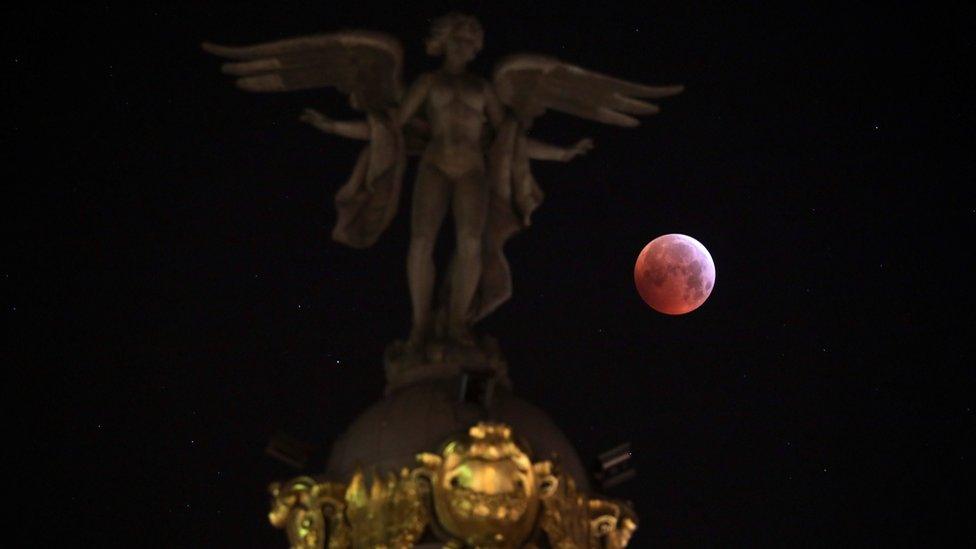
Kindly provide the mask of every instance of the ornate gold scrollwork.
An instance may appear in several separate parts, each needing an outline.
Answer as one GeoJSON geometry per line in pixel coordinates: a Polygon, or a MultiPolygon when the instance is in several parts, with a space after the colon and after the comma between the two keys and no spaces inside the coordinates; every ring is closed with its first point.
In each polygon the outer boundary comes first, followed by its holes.
{"type": "Polygon", "coordinates": [[[616,549],[626,547],[637,526],[636,517],[627,505],[609,500],[589,497],[577,491],[576,486],[572,479],[566,478],[559,490],[551,496],[543,500],[544,510],[541,525],[553,547],[559,549],[616,549]]]}
{"type": "Polygon", "coordinates": [[[504,424],[478,423],[465,434],[446,441],[438,452],[418,454],[419,467],[381,476],[372,472],[369,482],[359,467],[347,485],[300,477],[281,485],[271,485],[273,500],[269,519],[274,526],[285,529],[293,549],[402,549],[414,547],[430,524],[448,547],[496,548],[535,547],[531,542],[540,527],[552,547],[563,549],[625,548],[638,523],[627,505],[581,494],[571,478],[559,475],[552,461],[532,462],[528,454],[513,440],[511,428],[504,424]]]}
{"type": "Polygon", "coordinates": [[[269,488],[272,498],[272,509],[269,513],[269,520],[275,527],[285,529],[292,549],[321,549],[329,538],[337,538],[342,527],[344,485],[338,483],[318,482],[310,477],[302,476],[283,484],[273,483],[269,488]]]}

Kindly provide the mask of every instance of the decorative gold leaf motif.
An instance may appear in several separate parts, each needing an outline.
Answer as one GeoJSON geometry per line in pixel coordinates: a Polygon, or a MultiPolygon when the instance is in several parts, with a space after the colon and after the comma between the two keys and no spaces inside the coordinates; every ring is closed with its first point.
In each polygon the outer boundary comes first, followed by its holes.
{"type": "Polygon", "coordinates": [[[543,500],[544,511],[541,524],[552,546],[557,549],[585,549],[590,547],[590,538],[589,511],[585,497],[577,491],[575,483],[572,479],[564,478],[554,493],[549,497],[543,500]]]}
{"type": "MultiPolygon", "coordinates": [[[[334,483],[318,482],[310,477],[299,477],[284,484],[274,483],[269,488],[272,498],[272,509],[269,515],[269,520],[275,527],[285,529],[292,549],[322,549],[328,536],[335,539],[342,528],[342,517],[343,509],[342,498],[343,485],[334,483]]],[[[333,547],[330,541],[329,548],[333,547]]]]}
{"type": "Polygon", "coordinates": [[[620,549],[626,547],[637,525],[636,518],[626,503],[589,497],[578,491],[573,479],[560,475],[551,461],[532,462],[527,454],[514,442],[510,426],[479,422],[464,435],[444,442],[439,453],[424,453],[417,456],[420,467],[382,474],[357,467],[348,484],[317,481],[310,477],[299,477],[283,484],[273,484],[270,488],[273,499],[269,519],[274,526],[285,530],[292,549],[405,549],[415,547],[432,521],[436,520],[435,534],[444,539],[445,547],[493,549],[536,547],[530,534],[539,526],[555,549],[620,549]]]}
{"type": "Polygon", "coordinates": [[[426,528],[430,515],[425,503],[424,488],[421,482],[413,478],[406,467],[397,474],[391,472],[382,477],[373,471],[368,487],[361,469],[357,468],[346,491],[346,516],[349,526],[349,548],[409,548],[413,546],[426,528]]]}
{"type": "Polygon", "coordinates": [[[637,526],[636,517],[627,505],[609,500],[588,497],[578,492],[572,479],[564,478],[560,486],[550,497],[543,499],[544,510],[541,525],[553,547],[559,549],[621,549],[626,547],[637,526]]]}

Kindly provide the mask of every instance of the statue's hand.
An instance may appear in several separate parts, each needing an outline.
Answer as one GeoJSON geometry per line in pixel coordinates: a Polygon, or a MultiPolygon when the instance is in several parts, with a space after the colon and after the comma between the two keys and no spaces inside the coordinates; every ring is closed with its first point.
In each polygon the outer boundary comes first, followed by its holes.
{"type": "Polygon", "coordinates": [[[327,133],[335,133],[335,121],[330,119],[318,111],[306,107],[299,118],[300,121],[307,123],[327,133]]]}
{"type": "Polygon", "coordinates": [[[580,140],[568,149],[565,156],[564,161],[569,161],[578,156],[584,155],[594,148],[594,141],[590,138],[585,138],[580,140]]]}

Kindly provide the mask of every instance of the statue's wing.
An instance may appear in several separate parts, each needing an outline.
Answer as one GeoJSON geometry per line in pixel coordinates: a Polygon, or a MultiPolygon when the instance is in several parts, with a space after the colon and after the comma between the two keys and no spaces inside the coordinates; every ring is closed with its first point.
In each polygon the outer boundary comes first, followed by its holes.
{"type": "Polygon", "coordinates": [[[399,103],[403,90],[401,78],[402,64],[402,47],[396,38],[383,33],[357,30],[314,35],[238,47],[203,43],[202,48],[209,53],[232,60],[221,67],[224,73],[237,77],[236,85],[244,90],[254,92],[275,92],[333,87],[351,96],[352,107],[369,112],[381,111],[399,103]]]}
{"type": "Polygon", "coordinates": [[[504,58],[495,68],[493,78],[495,89],[501,101],[514,111],[521,121],[530,121],[550,109],[587,119],[609,124],[631,127],[640,124],[634,116],[654,114],[660,110],[657,105],[641,100],[667,97],[678,94],[683,90],[683,86],[652,86],[626,81],[582,68],[551,57],[533,54],[521,54],[504,58]]]}
{"type": "Polygon", "coordinates": [[[222,72],[236,77],[237,87],[252,92],[278,92],[332,87],[349,95],[352,107],[365,112],[369,141],[358,158],[350,178],[336,193],[337,220],[332,235],[335,240],[357,248],[371,246],[395,216],[406,160],[407,148],[416,149],[423,140],[423,131],[407,132],[411,139],[405,143],[404,132],[390,118],[402,97],[402,47],[396,38],[379,32],[352,30],[292,38],[253,45],[235,47],[203,43],[204,51],[232,60],[223,65],[222,72]]]}

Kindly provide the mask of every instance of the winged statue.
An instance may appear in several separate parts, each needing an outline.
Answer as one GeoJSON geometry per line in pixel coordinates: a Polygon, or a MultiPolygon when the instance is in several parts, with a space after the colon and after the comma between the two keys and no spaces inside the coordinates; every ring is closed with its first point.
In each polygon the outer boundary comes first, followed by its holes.
{"type": "Polygon", "coordinates": [[[551,110],[598,122],[627,128],[639,125],[638,116],[658,113],[659,107],[645,100],[680,94],[683,86],[649,86],[608,76],[544,55],[520,53],[497,62],[490,81],[468,71],[467,66],[482,48],[484,33],[480,22],[472,16],[454,13],[433,20],[425,51],[444,60],[439,69],[422,74],[409,87],[402,85],[403,51],[397,38],[380,32],[357,30],[334,32],[237,47],[203,43],[203,50],[229,60],[221,69],[236,79],[237,87],[250,92],[282,92],[332,87],[348,95],[352,107],[366,114],[363,120],[339,121],[307,108],[299,119],[325,132],[367,142],[353,167],[351,175],[335,194],[337,217],[332,238],[357,249],[372,246],[396,215],[408,155],[420,157],[412,195],[407,273],[412,309],[412,326],[406,347],[420,351],[432,337],[443,337],[459,345],[475,345],[471,326],[505,302],[512,294],[511,271],[502,250],[507,240],[530,224],[532,214],[545,196],[530,171],[530,159],[565,162],[592,149],[593,141],[585,138],[566,148],[538,141],[527,136],[534,120],[551,110]],[[437,236],[448,211],[453,217],[457,237],[453,256],[436,294],[433,253],[437,236]]]}

